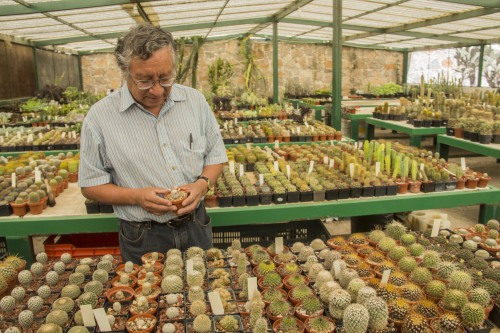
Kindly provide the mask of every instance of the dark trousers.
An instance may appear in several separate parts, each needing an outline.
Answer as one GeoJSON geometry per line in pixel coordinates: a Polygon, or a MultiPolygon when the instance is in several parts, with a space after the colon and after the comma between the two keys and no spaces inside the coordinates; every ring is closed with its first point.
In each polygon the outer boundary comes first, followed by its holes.
{"type": "Polygon", "coordinates": [[[152,221],[138,222],[120,220],[119,233],[119,239],[121,254],[123,262],[130,261],[140,265],[142,264],[141,258],[145,253],[152,252],[157,252],[166,253],[169,249],[176,248],[183,251],[192,246],[197,246],[206,250],[212,247],[212,225],[209,217],[203,204],[200,205],[188,221],[179,226],[172,226],[167,223],[160,223],[152,221]]]}

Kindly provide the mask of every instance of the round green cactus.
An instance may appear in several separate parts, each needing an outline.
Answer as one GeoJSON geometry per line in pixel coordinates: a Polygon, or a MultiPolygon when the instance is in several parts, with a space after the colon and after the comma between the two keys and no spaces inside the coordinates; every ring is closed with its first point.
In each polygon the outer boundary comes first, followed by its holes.
{"type": "Polygon", "coordinates": [[[416,312],[421,315],[428,319],[434,318],[438,317],[441,313],[441,311],[437,305],[437,304],[430,300],[425,299],[421,299],[415,306],[415,312],[416,312]]]}
{"type": "Polygon", "coordinates": [[[386,252],[390,251],[389,250],[397,245],[396,241],[392,238],[387,236],[383,238],[378,242],[378,247],[381,251],[386,252]]]}
{"type": "Polygon", "coordinates": [[[190,309],[190,313],[195,316],[197,316],[206,312],[207,307],[205,302],[201,300],[196,300],[192,302],[190,309]]]}
{"type": "Polygon", "coordinates": [[[98,296],[95,294],[91,292],[84,292],[78,297],[77,302],[78,306],[81,306],[87,304],[91,305],[92,309],[95,309],[98,303],[98,296]]]}
{"type": "Polygon", "coordinates": [[[410,279],[415,283],[419,285],[424,285],[431,281],[432,279],[432,274],[428,268],[424,267],[417,267],[410,275],[410,279]]]}
{"type": "Polygon", "coordinates": [[[179,277],[182,277],[183,275],[183,271],[182,266],[174,264],[170,264],[172,265],[165,265],[165,267],[163,271],[163,276],[175,275],[179,277]]]}
{"type": "Polygon", "coordinates": [[[19,304],[25,298],[26,294],[26,290],[22,287],[18,287],[20,286],[13,288],[11,292],[11,296],[15,299],[17,304],[19,304]]]}
{"type": "Polygon", "coordinates": [[[101,294],[104,288],[102,283],[100,281],[94,280],[92,281],[90,281],[85,284],[84,289],[85,292],[91,292],[97,295],[101,294]]]}
{"type": "Polygon", "coordinates": [[[74,272],[76,273],[72,273],[69,277],[69,282],[72,284],[79,285],[83,284],[85,280],[85,276],[84,274],[79,272],[74,272]]]}
{"type": "Polygon", "coordinates": [[[305,313],[305,314],[309,316],[317,314],[320,310],[323,310],[323,307],[319,298],[312,296],[314,297],[309,297],[303,300],[301,305],[300,307],[305,313]]]}
{"type": "Polygon", "coordinates": [[[52,310],[47,316],[45,320],[46,323],[53,323],[63,327],[69,319],[67,312],[66,312],[62,310],[52,310]]]}
{"type": "Polygon", "coordinates": [[[309,256],[315,256],[314,250],[312,247],[308,246],[304,246],[300,251],[298,256],[298,260],[301,262],[305,262],[309,256]]]}
{"type": "Polygon", "coordinates": [[[101,269],[107,271],[107,272],[111,272],[113,268],[113,262],[108,260],[101,260],[97,265],[97,269],[101,269]]]}
{"type": "Polygon", "coordinates": [[[314,291],[311,288],[304,284],[300,284],[296,286],[290,291],[290,295],[295,299],[299,301],[302,301],[315,295],[314,291]]]}
{"type": "Polygon", "coordinates": [[[473,251],[477,250],[478,245],[477,244],[477,243],[472,240],[467,240],[463,242],[462,246],[463,248],[468,250],[473,251]]]}
{"type": "Polygon", "coordinates": [[[485,308],[489,306],[491,302],[491,296],[489,292],[485,289],[480,287],[479,287],[472,289],[469,293],[469,299],[471,302],[480,304],[483,308],[485,308]]]}
{"type": "Polygon", "coordinates": [[[440,256],[438,252],[436,251],[428,250],[424,252],[422,256],[422,265],[423,267],[432,268],[436,268],[440,261],[440,256]]]}
{"type": "Polygon", "coordinates": [[[68,330],[67,333],[89,333],[89,330],[84,326],[74,326],[68,330]]]}
{"type": "Polygon", "coordinates": [[[343,315],[343,321],[344,329],[346,333],[363,333],[367,330],[369,322],[369,313],[365,306],[361,305],[362,304],[353,303],[346,308],[343,315]]]}
{"type": "Polygon", "coordinates": [[[401,322],[411,310],[411,306],[410,305],[407,301],[402,298],[398,298],[394,300],[393,300],[388,303],[389,317],[393,320],[401,322]]]}
{"type": "Polygon", "coordinates": [[[440,299],[443,297],[446,290],[446,284],[443,282],[439,280],[431,280],[424,288],[425,293],[429,296],[433,298],[440,299]]]}
{"type": "MultiPolygon", "coordinates": [[[[379,297],[369,297],[365,302],[361,303],[365,306],[368,311],[369,315],[369,321],[368,325],[369,331],[381,331],[385,329],[388,323],[388,318],[389,312],[387,304],[384,300],[379,297]]],[[[359,301],[359,295],[358,298],[359,301]]]]}
{"type": "Polygon", "coordinates": [[[389,259],[390,259],[396,262],[400,260],[402,258],[408,255],[408,252],[406,247],[397,245],[390,249],[387,255],[389,259]]]}
{"type": "Polygon", "coordinates": [[[22,270],[22,271],[18,273],[18,280],[21,285],[25,286],[29,286],[33,279],[33,275],[30,270],[22,270]]]}
{"type": "Polygon", "coordinates": [[[47,253],[43,252],[41,252],[36,255],[36,261],[42,264],[43,265],[47,264],[49,259],[47,253]]]}
{"type": "Polygon", "coordinates": [[[467,295],[462,291],[454,289],[448,289],[445,293],[440,303],[444,309],[454,312],[461,310],[463,306],[467,303],[467,295]]]}
{"type": "Polygon", "coordinates": [[[175,275],[169,275],[165,277],[164,277],[161,284],[161,288],[163,292],[168,293],[177,293],[182,292],[184,287],[182,279],[179,276],[175,275]]]}
{"type": "Polygon", "coordinates": [[[460,319],[456,314],[448,312],[445,312],[438,317],[435,323],[435,329],[440,332],[447,333],[452,333],[463,332],[463,328],[460,319]]]}
{"type": "Polygon", "coordinates": [[[28,330],[31,326],[34,320],[34,315],[32,311],[28,310],[24,310],[20,312],[18,316],[18,321],[21,326],[23,329],[24,330],[28,330]]]}
{"type": "Polygon", "coordinates": [[[436,276],[439,278],[444,280],[448,280],[453,273],[458,270],[458,269],[457,265],[453,262],[449,261],[442,261],[437,265],[437,269],[436,276]]]}
{"type": "Polygon", "coordinates": [[[61,275],[65,272],[66,268],[66,264],[65,264],[61,261],[56,261],[53,266],[53,270],[59,274],[60,275],[61,275]]]}
{"type": "Polygon", "coordinates": [[[361,289],[366,286],[366,285],[365,281],[360,278],[353,278],[349,283],[347,287],[347,290],[351,295],[352,300],[355,302],[357,301],[358,294],[361,289]]]}
{"type": "Polygon", "coordinates": [[[271,315],[276,316],[285,316],[291,313],[292,309],[291,305],[290,304],[287,300],[282,299],[271,302],[269,305],[269,311],[271,315]]]}
{"type": "Polygon", "coordinates": [[[188,286],[202,286],[204,281],[204,277],[201,272],[194,270],[188,274],[186,279],[188,286]]]}
{"type": "Polygon", "coordinates": [[[75,304],[73,300],[71,298],[67,297],[61,297],[57,299],[56,299],[52,305],[52,309],[55,310],[62,310],[69,313],[70,312],[73,310],[75,304]]]}
{"type": "Polygon", "coordinates": [[[199,314],[201,315],[197,315],[193,322],[193,328],[196,333],[206,333],[211,332],[212,324],[211,320],[208,316],[204,314],[199,314]]]}
{"type": "Polygon", "coordinates": [[[42,324],[36,332],[37,333],[61,333],[63,332],[62,327],[54,323],[44,323],[46,324],[42,324]]]}
{"type": "Polygon", "coordinates": [[[49,271],[46,275],[46,281],[49,286],[54,286],[58,283],[59,279],[59,275],[57,272],[53,271],[49,271]]]}
{"type": "Polygon", "coordinates": [[[43,299],[39,296],[33,296],[28,299],[27,306],[28,310],[32,311],[35,315],[36,314],[42,309],[43,305],[43,299]]]}
{"type": "Polygon", "coordinates": [[[0,301],[0,309],[7,314],[9,314],[13,312],[15,308],[16,304],[16,302],[15,298],[9,295],[8,296],[4,296],[0,301]]]}
{"type": "Polygon", "coordinates": [[[219,323],[221,327],[224,331],[237,331],[239,328],[239,323],[238,319],[234,316],[230,315],[224,315],[219,321],[219,323]]]}
{"type": "Polygon", "coordinates": [[[40,287],[39,287],[37,291],[38,296],[45,300],[46,299],[50,296],[51,292],[51,290],[49,286],[48,285],[44,285],[40,287]]]}
{"type": "Polygon", "coordinates": [[[413,271],[418,265],[417,261],[412,257],[408,256],[404,256],[406,257],[402,257],[398,262],[398,266],[400,270],[406,273],[409,273],[413,271]]]}
{"type": "Polygon", "coordinates": [[[104,285],[107,281],[109,277],[109,275],[107,271],[102,269],[97,269],[93,272],[92,276],[92,280],[95,280],[100,282],[104,285]]]}
{"type": "Polygon", "coordinates": [[[416,284],[410,283],[406,283],[406,284],[400,287],[401,297],[411,302],[416,302],[422,299],[424,295],[422,289],[418,286],[416,284]]]}
{"type": "Polygon", "coordinates": [[[425,247],[422,245],[418,243],[414,243],[416,244],[411,244],[409,247],[409,249],[411,256],[417,257],[421,255],[425,251],[425,247]]]}
{"type": "Polygon", "coordinates": [[[476,303],[465,303],[461,310],[461,316],[463,320],[465,326],[469,328],[476,329],[481,328],[485,319],[485,315],[484,308],[480,304],[476,303]]]}
{"type": "Polygon", "coordinates": [[[44,267],[42,263],[38,262],[34,262],[30,267],[30,270],[32,274],[36,277],[40,277],[42,275],[44,267]]]}
{"type": "Polygon", "coordinates": [[[387,235],[381,230],[378,229],[371,231],[368,236],[368,239],[373,242],[378,243],[381,239],[385,237],[387,235]]]}
{"type": "Polygon", "coordinates": [[[341,269],[339,280],[340,285],[344,288],[347,288],[348,285],[351,280],[359,277],[359,275],[356,270],[355,270],[351,268],[344,268],[346,269],[341,269]]]}
{"type": "Polygon", "coordinates": [[[462,271],[458,270],[460,271],[455,271],[450,277],[449,279],[448,288],[461,290],[462,291],[467,292],[472,286],[473,281],[471,275],[464,271],[462,271]]]}
{"type": "Polygon", "coordinates": [[[407,247],[415,243],[416,243],[416,239],[415,235],[406,233],[402,235],[400,239],[402,245],[407,247]]]}
{"type": "Polygon", "coordinates": [[[64,286],[61,291],[61,296],[64,297],[68,297],[72,299],[76,299],[81,293],[79,286],[73,284],[69,284],[65,286],[64,286]]]}
{"type": "Polygon", "coordinates": [[[84,274],[84,275],[90,272],[91,270],[90,266],[86,264],[79,264],[81,265],[77,265],[75,269],[75,272],[84,274]]]}

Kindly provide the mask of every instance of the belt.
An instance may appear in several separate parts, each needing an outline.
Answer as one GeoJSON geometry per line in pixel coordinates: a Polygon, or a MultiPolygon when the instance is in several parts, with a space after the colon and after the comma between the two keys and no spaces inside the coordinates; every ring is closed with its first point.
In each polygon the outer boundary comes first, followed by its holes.
{"type": "Polygon", "coordinates": [[[126,220],[120,220],[137,226],[141,226],[145,224],[149,229],[153,223],[154,224],[161,226],[167,226],[175,228],[178,228],[183,226],[194,219],[194,212],[191,212],[191,213],[180,216],[173,218],[166,222],[160,222],[152,220],[145,221],[141,222],[130,221],[126,220]]]}

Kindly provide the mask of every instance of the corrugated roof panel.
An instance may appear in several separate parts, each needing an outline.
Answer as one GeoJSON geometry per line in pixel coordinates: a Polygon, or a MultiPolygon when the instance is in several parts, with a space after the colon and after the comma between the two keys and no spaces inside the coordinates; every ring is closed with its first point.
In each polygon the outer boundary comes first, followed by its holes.
{"type": "Polygon", "coordinates": [[[390,7],[377,12],[381,15],[398,15],[415,18],[422,19],[428,19],[437,16],[439,12],[412,7],[407,4],[409,3],[404,3],[399,6],[390,7]]]}
{"type": "Polygon", "coordinates": [[[9,17],[12,20],[0,21],[0,30],[9,29],[23,28],[36,27],[40,27],[56,25],[60,24],[59,22],[53,19],[45,17],[41,18],[31,19],[17,19],[13,17],[9,17]]]}
{"type": "Polygon", "coordinates": [[[264,17],[268,17],[272,16],[272,12],[267,13],[257,12],[253,12],[251,13],[241,13],[225,14],[221,14],[219,17],[218,22],[225,21],[242,19],[259,18],[264,17]]]}
{"type": "Polygon", "coordinates": [[[350,1],[343,1],[342,5],[344,10],[345,9],[358,9],[356,10],[362,9],[365,11],[369,11],[377,9],[382,7],[386,5],[384,4],[371,1],[353,0],[348,0],[350,1]]]}
{"type": "Polygon", "coordinates": [[[411,43],[412,43],[418,46],[438,45],[443,44],[452,44],[456,42],[450,41],[437,40],[431,39],[427,39],[423,38],[421,39],[416,39],[408,41],[406,42],[411,43]]]}
{"type": "Polygon", "coordinates": [[[426,27],[421,27],[423,28],[412,29],[408,31],[415,32],[425,33],[436,34],[445,34],[455,31],[453,30],[447,30],[442,28],[426,27]]]}
{"type": "Polygon", "coordinates": [[[217,9],[221,9],[224,5],[226,1],[224,0],[214,0],[210,1],[198,2],[193,2],[185,1],[181,3],[176,4],[169,1],[165,2],[164,1],[156,2],[150,2],[143,5],[144,8],[150,8],[154,9],[156,13],[165,12],[176,13],[189,12],[193,13],[201,10],[219,8],[217,9]]]}
{"type": "Polygon", "coordinates": [[[392,26],[391,22],[382,21],[378,20],[368,20],[363,17],[361,18],[351,19],[344,22],[345,24],[349,24],[363,26],[369,27],[386,28],[392,26]]]}
{"type": "Polygon", "coordinates": [[[42,19],[47,17],[45,15],[36,13],[36,14],[13,15],[7,16],[0,16],[0,22],[7,21],[14,21],[27,20],[42,19]]]}
{"type": "Polygon", "coordinates": [[[223,14],[244,13],[248,14],[257,13],[266,13],[273,14],[275,13],[282,8],[282,4],[269,4],[267,5],[251,6],[243,7],[241,6],[225,7],[222,13],[223,14]]]}
{"type": "Polygon", "coordinates": [[[468,38],[479,39],[489,39],[496,38],[500,36],[500,29],[489,29],[489,30],[474,32],[466,33],[468,32],[462,33],[454,34],[451,36],[468,38]]]}
{"type": "Polygon", "coordinates": [[[481,8],[481,7],[469,5],[457,4],[445,1],[427,0],[412,0],[405,3],[405,5],[410,6],[415,8],[419,8],[423,9],[449,13],[458,12],[463,12],[481,8]]]}
{"type": "Polygon", "coordinates": [[[121,18],[123,19],[109,20],[101,20],[90,22],[88,22],[76,23],[75,26],[84,29],[95,27],[94,28],[111,26],[124,25],[128,26],[129,25],[135,24],[135,21],[131,18],[121,18]]]}
{"type": "Polygon", "coordinates": [[[63,32],[59,32],[42,34],[38,35],[29,35],[24,38],[30,39],[36,41],[43,41],[53,39],[58,39],[62,38],[73,37],[86,36],[86,34],[80,31],[76,30],[72,29],[74,30],[63,32]]]}
{"type": "Polygon", "coordinates": [[[429,26],[429,28],[440,29],[448,31],[465,31],[470,30],[476,28],[473,26],[468,25],[462,24],[464,25],[459,24],[452,22],[454,23],[446,23],[429,26]]]}
{"type": "Polygon", "coordinates": [[[28,28],[22,28],[11,31],[13,32],[11,33],[17,35],[15,36],[24,37],[30,35],[42,34],[59,32],[68,31],[73,31],[74,29],[66,25],[62,24],[57,24],[59,25],[28,28]]]}
{"type": "MultiPolygon", "coordinates": [[[[126,19],[133,20],[130,14],[122,11],[118,12],[111,12],[107,11],[105,12],[91,13],[83,15],[71,15],[60,17],[61,19],[73,24],[85,23],[88,22],[99,23],[100,21],[113,20],[117,21],[118,20],[122,20],[126,19]]],[[[135,16],[139,16],[138,12],[135,16]]]]}
{"type": "Polygon", "coordinates": [[[174,27],[177,25],[185,25],[199,23],[215,22],[215,17],[213,16],[204,16],[197,18],[190,17],[186,18],[180,18],[176,19],[169,16],[165,17],[164,15],[158,15],[158,16],[160,20],[160,26],[174,27]]]}
{"type": "Polygon", "coordinates": [[[209,29],[207,28],[205,29],[197,29],[186,31],[178,31],[172,32],[172,35],[176,38],[197,36],[205,36],[209,31],[209,29]]]}
{"type": "Polygon", "coordinates": [[[111,12],[116,14],[117,15],[123,16],[125,12],[124,10],[123,12],[123,7],[118,5],[113,5],[109,6],[96,7],[77,9],[57,11],[58,12],[52,12],[53,15],[61,16],[72,15],[80,15],[97,13],[104,12],[111,12]]]}
{"type": "Polygon", "coordinates": [[[249,31],[257,25],[248,24],[246,25],[241,25],[230,27],[217,27],[212,29],[208,37],[214,37],[228,35],[239,34],[243,34],[249,31]]]}
{"type": "Polygon", "coordinates": [[[0,0],[0,6],[13,5],[17,5],[18,3],[14,1],[10,0],[0,0]]]}
{"type": "Polygon", "coordinates": [[[121,32],[129,30],[134,24],[119,24],[121,25],[102,27],[96,27],[92,28],[90,27],[86,29],[85,30],[90,33],[95,34],[99,34],[117,32],[121,32]]]}
{"type": "Polygon", "coordinates": [[[399,23],[403,24],[412,23],[416,21],[421,21],[418,19],[411,19],[407,17],[400,15],[390,15],[388,14],[384,15],[380,15],[378,11],[375,13],[369,14],[362,17],[363,20],[377,20],[382,22],[383,21],[385,22],[387,26],[395,26],[399,23]]]}
{"type": "Polygon", "coordinates": [[[477,17],[479,18],[472,18],[464,20],[455,21],[456,24],[469,26],[478,27],[487,27],[499,24],[499,22],[494,20],[488,20],[481,17],[477,17]]]}

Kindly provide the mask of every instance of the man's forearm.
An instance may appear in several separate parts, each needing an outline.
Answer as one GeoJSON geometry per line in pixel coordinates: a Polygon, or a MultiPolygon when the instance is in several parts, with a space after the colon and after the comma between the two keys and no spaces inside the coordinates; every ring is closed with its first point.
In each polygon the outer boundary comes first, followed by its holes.
{"type": "Polygon", "coordinates": [[[115,205],[137,205],[136,196],[136,190],[131,188],[126,188],[122,187],[112,184],[105,184],[96,186],[83,188],[81,190],[82,194],[88,199],[94,200],[104,204],[115,205]]]}
{"type": "Polygon", "coordinates": [[[222,171],[223,165],[224,164],[216,164],[214,165],[208,165],[204,167],[201,175],[208,178],[209,179],[211,184],[215,184],[222,171]]]}

